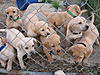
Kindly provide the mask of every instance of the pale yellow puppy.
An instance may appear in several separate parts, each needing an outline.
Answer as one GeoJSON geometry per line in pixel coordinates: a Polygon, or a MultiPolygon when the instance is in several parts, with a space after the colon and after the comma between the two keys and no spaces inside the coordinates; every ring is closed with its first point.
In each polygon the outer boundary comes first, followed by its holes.
{"type": "Polygon", "coordinates": [[[9,7],[5,10],[7,16],[6,20],[6,24],[8,28],[16,28],[21,27],[22,23],[22,22],[19,9],[16,7],[11,6],[9,7]]]}

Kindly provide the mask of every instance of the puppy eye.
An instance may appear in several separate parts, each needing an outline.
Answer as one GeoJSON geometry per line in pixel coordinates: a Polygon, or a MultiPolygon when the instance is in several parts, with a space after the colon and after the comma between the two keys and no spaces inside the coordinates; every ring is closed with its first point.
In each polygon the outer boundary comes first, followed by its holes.
{"type": "Polygon", "coordinates": [[[52,47],[55,47],[55,45],[52,45],[52,47]]]}
{"type": "Polygon", "coordinates": [[[34,45],[31,46],[34,47],[34,45]]]}
{"type": "Polygon", "coordinates": [[[44,31],[44,29],[41,30],[44,31]]]}
{"type": "Polygon", "coordinates": [[[15,11],[12,12],[15,13],[15,11]]]}
{"type": "Polygon", "coordinates": [[[28,49],[28,47],[25,47],[25,49],[28,49]]]}
{"type": "Polygon", "coordinates": [[[6,14],[9,14],[9,12],[6,12],[6,14]]]}
{"type": "Polygon", "coordinates": [[[82,22],[77,23],[80,24],[82,24],[82,22]]]}

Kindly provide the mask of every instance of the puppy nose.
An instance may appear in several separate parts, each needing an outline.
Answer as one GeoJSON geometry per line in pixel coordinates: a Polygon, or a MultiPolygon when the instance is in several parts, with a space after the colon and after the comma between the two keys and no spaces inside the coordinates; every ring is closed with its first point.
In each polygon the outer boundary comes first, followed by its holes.
{"type": "Polygon", "coordinates": [[[50,35],[50,33],[47,33],[47,35],[50,35]]]}
{"type": "Polygon", "coordinates": [[[75,62],[75,65],[78,65],[78,62],[75,62]]]}
{"type": "Polygon", "coordinates": [[[10,18],[12,18],[12,16],[10,14],[10,18]]]}
{"type": "Polygon", "coordinates": [[[88,27],[90,26],[86,26],[86,29],[90,28],[88,27]]]}

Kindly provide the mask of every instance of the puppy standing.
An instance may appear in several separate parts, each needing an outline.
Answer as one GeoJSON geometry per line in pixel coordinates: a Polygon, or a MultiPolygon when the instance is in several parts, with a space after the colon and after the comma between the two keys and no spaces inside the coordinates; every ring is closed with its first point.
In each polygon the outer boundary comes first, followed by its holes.
{"type": "Polygon", "coordinates": [[[60,36],[50,27],[49,26],[50,31],[50,35],[46,37],[44,36],[40,36],[40,39],[43,45],[43,49],[45,54],[46,54],[47,57],[49,62],[52,62],[53,60],[53,56],[55,55],[56,57],[56,55],[60,56],[64,53],[63,52],[60,45],[60,36]]]}
{"type": "Polygon", "coordinates": [[[7,71],[13,70],[12,69],[12,64],[15,58],[15,54],[14,49],[11,45],[8,44],[5,38],[1,37],[0,38],[0,62],[3,67],[6,67],[7,64],[7,71]],[[8,63],[7,61],[8,59],[8,63]]]}
{"type": "Polygon", "coordinates": [[[7,33],[6,38],[9,43],[15,48],[17,49],[17,55],[21,68],[21,69],[25,69],[26,67],[24,64],[23,60],[23,56],[26,54],[28,54],[29,57],[30,55],[30,53],[34,52],[35,54],[34,44],[36,41],[36,39],[30,37],[26,37],[20,32],[16,29],[12,28],[13,29],[0,29],[0,31],[6,31],[7,33]]]}
{"type": "Polygon", "coordinates": [[[69,48],[69,51],[74,58],[75,62],[77,63],[81,63],[82,61],[83,64],[87,64],[88,63],[88,59],[91,54],[93,50],[93,45],[99,35],[99,33],[97,29],[93,23],[94,21],[94,15],[92,12],[92,21],[90,22],[87,21],[85,24],[89,26],[88,30],[84,32],[82,37],[75,43],[77,44],[75,44],[69,48]]]}
{"type": "Polygon", "coordinates": [[[6,24],[8,28],[16,28],[21,27],[19,26],[23,23],[22,22],[20,15],[19,9],[16,7],[10,6],[12,7],[8,7],[6,10],[6,14],[7,16],[6,20],[6,24]]]}

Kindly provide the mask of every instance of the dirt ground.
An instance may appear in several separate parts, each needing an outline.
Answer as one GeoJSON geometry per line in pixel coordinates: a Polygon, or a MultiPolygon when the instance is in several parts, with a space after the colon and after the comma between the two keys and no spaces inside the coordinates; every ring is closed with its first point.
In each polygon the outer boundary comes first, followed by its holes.
{"type": "MultiPolygon", "coordinates": [[[[100,70],[100,45],[98,46],[95,45],[94,47],[94,51],[89,60],[90,64],[91,62],[90,66],[76,66],[73,64],[69,62],[63,61],[65,60],[60,61],[58,60],[52,63],[47,62],[46,57],[43,53],[41,53],[42,57],[38,54],[38,53],[32,56],[31,60],[29,59],[24,59],[25,62],[27,66],[27,70],[32,71],[37,71],[41,72],[39,71],[45,72],[49,72],[47,71],[52,72],[53,72],[57,70],[61,69],[67,72],[84,72],[82,71],[89,72],[95,72],[100,70]]],[[[6,15],[5,14],[5,9],[10,6],[16,6],[16,5],[13,1],[15,0],[0,0],[0,28],[3,28],[5,24],[6,15]]],[[[18,70],[20,69],[19,66],[18,62],[13,65],[13,69],[18,69],[18,70]]]]}

